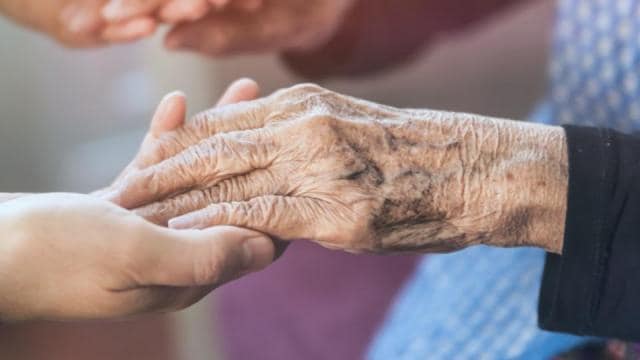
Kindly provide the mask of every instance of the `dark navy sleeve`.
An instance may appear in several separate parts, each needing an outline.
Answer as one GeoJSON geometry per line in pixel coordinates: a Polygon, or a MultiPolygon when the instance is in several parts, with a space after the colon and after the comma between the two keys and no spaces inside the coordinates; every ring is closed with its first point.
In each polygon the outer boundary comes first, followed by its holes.
{"type": "Polygon", "coordinates": [[[620,133],[606,129],[566,126],[569,166],[568,206],[562,255],[547,254],[539,301],[539,324],[544,329],[583,335],[617,338],[632,341],[640,341],[640,180],[639,176],[640,156],[640,137],[620,133]]]}

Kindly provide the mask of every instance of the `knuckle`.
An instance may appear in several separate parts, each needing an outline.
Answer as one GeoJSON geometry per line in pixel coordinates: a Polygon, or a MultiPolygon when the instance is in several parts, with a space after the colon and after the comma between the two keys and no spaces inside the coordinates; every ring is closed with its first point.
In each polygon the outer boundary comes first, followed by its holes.
{"type": "Polygon", "coordinates": [[[303,117],[303,122],[307,127],[315,129],[322,128],[330,128],[336,125],[336,120],[333,116],[322,114],[311,114],[303,117]]]}
{"type": "Polygon", "coordinates": [[[293,86],[289,88],[289,91],[296,93],[308,94],[311,93],[317,93],[323,91],[324,91],[322,87],[314,83],[302,83],[293,86]]]}
{"type": "Polygon", "coordinates": [[[281,89],[275,92],[273,96],[277,99],[281,99],[283,98],[287,99],[292,97],[303,96],[311,94],[316,94],[325,90],[318,85],[313,83],[300,83],[302,84],[297,84],[290,87],[281,89]]]}

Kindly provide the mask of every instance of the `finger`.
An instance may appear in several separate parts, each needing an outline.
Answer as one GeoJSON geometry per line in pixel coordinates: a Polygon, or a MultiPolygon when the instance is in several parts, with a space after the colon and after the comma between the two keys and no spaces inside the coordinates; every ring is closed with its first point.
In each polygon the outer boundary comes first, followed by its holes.
{"type": "Polygon", "coordinates": [[[231,0],[209,0],[209,3],[214,6],[217,10],[220,10],[224,8],[231,0]]]}
{"type": "Polygon", "coordinates": [[[99,45],[101,42],[98,36],[101,28],[104,24],[99,12],[99,4],[96,4],[96,1],[88,1],[86,2],[78,2],[67,5],[60,13],[59,21],[61,34],[60,37],[63,42],[70,46],[78,47],[99,45]]]}
{"type": "Polygon", "coordinates": [[[185,21],[194,21],[199,19],[206,15],[210,8],[211,4],[209,4],[207,0],[172,0],[161,8],[159,12],[159,18],[163,21],[169,23],[175,23],[185,21]]]}
{"type": "MultiPolygon", "coordinates": [[[[148,167],[174,155],[185,148],[213,134],[203,134],[201,138],[190,136],[182,136],[185,131],[176,133],[175,136],[169,137],[163,142],[158,140],[161,136],[182,127],[185,123],[187,108],[186,97],[182,92],[176,91],[165,96],[158,107],[152,119],[149,135],[145,137],[139,152],[134,161],[137,169],[148,167]],[[180,146],[172,146],[167,144],[175,145],[180,144],[180,146]]],[[[227,89],[219,101],[218,106],[256,99],[260,88],[254,80],[245,78],[234,81],[227,89]]]]}
{"type": "Polygon", "coordinates": [[[150,127],[150,135],[155,138],[157,138],[162,134],[176,129],[182,126],[185,122],[187,109],[186,96],[182,91],[175,91],[166,95],[161,101],[152,119],[150,127]]]}
{"type": "Polygon", "coordinates": [[[60,22],[66,26],[66,30],[71,33],[91,35],[102,26],[103,22],[100,16],[99,7],[93,0],[88,2],[77,2],[69,4],[60,12],[60,22]]]}
{"type": "Polygon", "coordinates": [[[107,25],[101,33],[101,36],[104,41],[121,43],[124,42],[130,42],[138,40],[142,38],[150,36],[155,32],[157,24],[155,20],[149,17],[141,17],[130,20],[127,20],[119,23],[107,25]]]}
{"type": "Polygon", "coordinates": [[[270,137],[267,131],[255,131],[219,134],[187,149],[173,157],[139,172],[126,177],[107,198],[126,208],[134,208],[177,194],[193,189],[200,189],[210,187],[230,177],[247,173],[267,166],[271,163],[274,152],[275,142],[269,140],[264,142],[262,137],[270,137]]]}
{"type": "MultiPolygon", "coordinates": [[[[154,136],[147,137],[141,147],[141,151],[148,155],[139,162],[139,169],[145,168],[173,156],[187,148],[215,134],[213,127],[208,125],[208,121],[213,121],[212,116],[196,115],[190,123],[185,124],[186,106],[184,103],[179,115],[168,116],[162,113],[152,121],[152,128],[155,128],[154,136]]],[[[233,82],[227,89],[220,100],[218,106],[228,105],[239,102],[253,100],[258,96],[259,90],[257,83],[250,79],[240,79],[233,82]]],[[[240,126],[238,130],[244,130],[240,126]]],[[[177,108],[177,105],[171,105],[177,108]]]]}
{"type": "Polygon", "coordinates": [[[270,11],[261,11],[256,13],[238,12],[226,12],[222,13],[212,12],[196,22],[180,24],[173,28],[167,35],[165,39],[165,45],[170,49],[177,49],[197,51],[212,56],[220,56],[281,49],[285,40],[290,40],[290,36],[283,36],[283,34],[288,33],[287,22],[270,11]]]}
{"type": "Polygon", "coordinates": [[[254,12],[259,10],[263,5],[264,1],[262,0],[234,0],[232,4],[236,8],[243,11],[250,12],[254,12]]]}
{"type": "MultiPolygon", "coordinates": [[[[162,160],[163,156],[161,149],[154,146],[160,136],[164,133],[174,130],[183,125],[185,120],[187,107],[186,102],[186,96],[180,91],[175,91],[166,95],[160,102],[152,118],[150,130],[144,138],[137,155],[134,159],[117,178],[116,182],[121,180],[131,173],[142,168],[145,168],[162,160]]],[[[113,189],[105,189],[92,194],[95,196],[102,197],[108,194],[113,189]]]]}
{"type": "Polygon", "coordinates": [[[218,285],[249,272],[261,270],[273,261],[275,253],[274,243],[266,236],[253,231],[238,228],[218,227],[202,231],[192,230],[180,231],[155,227],[151,234],[147,234],[135,245],[133,257],[134,261],[132,273],[134,278],[135,286],[176,286],[185,287],[218,285]]]}
{"type": "Polygon", "coordinates": [[[309,198],[302,198],[278,196],[264,196],[244,202],[236,202],[216,204],[211,205],[204,209],[170,220],[169,227],[176,229],[202,229],[223,224],[237,226],[251,229],[265,233],[282,240],[307,239],[316,239],[322,235],[315,233],[314,218],[325,212],[322,203],[309,198]]]}
{"type": "Polygon", "coordinates": [[[257,170],[246,175],[231,178],[221,182],[217,185],[213,187],[201,190],[194,190],[163,201],[151,204],[135,210],[135,213],[154,223],[161,225],[166,226],[169,220],[176,217],[202,209],[212,204],[228,202],[245,201],[257,197],[267,195],[283,195],[286,191],[283,185],[284,181],[277,179],[273,172],[267,169],[262,170],[257,170]]]}
{"type": "Polygon", "coordinates": [[[228,87],[222,96],[218,101],[217,106],[222,106],[236,103],[244,101],[249,101],[258,98],[260,92],[260,88],[256,81],[252,79],[248,78],[242,78],[235,81],[230,85],[228,87]]]}
{"type": "Polygon", "coordinates": [[[114,23],[125,21],[139,16],[150,15],[157,10],[160,6],[164,4],[166,0],[110,0],[102,9],[102,16],[108,21],[114,23]]]}

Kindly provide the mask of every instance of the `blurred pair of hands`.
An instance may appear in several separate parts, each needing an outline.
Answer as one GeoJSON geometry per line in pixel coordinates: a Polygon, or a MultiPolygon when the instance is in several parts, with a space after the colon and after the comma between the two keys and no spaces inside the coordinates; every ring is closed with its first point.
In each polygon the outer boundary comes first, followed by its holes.
{"type": "Polygon", "coordinates": [[[26,0],[0,0],[0,9],[18,21],[44,32],[66,45],[74,47],[98,46],[113,43],[134,41],[151,35],[160,23],[172,24],[172,28],[166,38],[167,47],[175,49],[188,49],[212,55],[223,55],[241,52],[277,51],[314,48],[328,40],[340,23],[346,12],[356,0],[296,0],[290,1],[268,0],[54,0],[48,1],[26,0]]]}

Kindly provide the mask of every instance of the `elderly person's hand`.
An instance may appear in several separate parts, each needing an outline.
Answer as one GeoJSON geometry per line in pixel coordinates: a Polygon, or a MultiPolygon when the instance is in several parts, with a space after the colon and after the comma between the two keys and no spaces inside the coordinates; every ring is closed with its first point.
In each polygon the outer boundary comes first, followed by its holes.
{"type": "MultiPolygon", "coordinates": [[[[269,51],[300,50],[310,49],[323,45],[335,32],[355,0],[297,0],[293,1],[263,0],[250,11],[243,10],[230,6],[220,11],[209,12],[205,17],[197,21],[180,24],[167,35],[166,41],[167,47],[192,50],[211,55],[226,55],[238,53],[269,51]]],[[[239,0],[228,0],[232,3],[239,0]]]]}
{"type": "Polygon", "coordinates": [[[274,244],[268,237],[253,231],[228,227],[218,227],[203,231],[191,230],[185,231],[173,230],[157,226],[115,205],[87,195],[69,194],[45,194],[26,196],[0,204],[0,230],[4,239],[0,242],[0,272],[6,276],[0,277],[0,318],[7,321],[41,319],[91,319],[120,317],[150,312],[178,310],[192,304],[221,284],[267,266],[274,258],[274,244]]]}
{"type": "Polygon", "coordinates": [[[566,204],[567,166],[563,129],[456,113],[391,108],[345,96],[311,85],[302,85],[277,92],[267,98],[211,110],[196,117],[191,125],[163,139],[165,160],[148,168],[130,174],[117,183],[109,198],[158,223],[166,223],[175,228],[203,228],[224,224],[251,228],[284,240],[311,239],[327,247],[356,252],[449,251],[480,243],[502,246],[533,245],[560,253],[566,204]]]}
{"type": "MultiPolygon", "coordinates": [[[[181,129],[185,124],[187,107],[186,104],[186,98],[182,92],[177,91],[166,95],[159,104],[152,118],[150,128],[144,139],[136,156],[117,178],[116,182],[134,172],[139,171],[164,160],[167,153],[166,142],[162,137],[172,136],[172,131],[181,129]]],[[[258,97],[260,90],[258,85],[254,80],[246,78],[241,78],[230,84],[219,100],[217,106],[223,106],[245,101],[253,100],[258,97]]],[[[113,190],[108,187],[95,192],[94,195],[99,196],[113,190]]],[[[190,128],[193,124],[188,124],[186,129],[190,128]]],[[[2,198],[2,194],[0,194],[0,202],[2,198]]],[[[7,194],[8,197],[13,194],[7,194]]]]}

